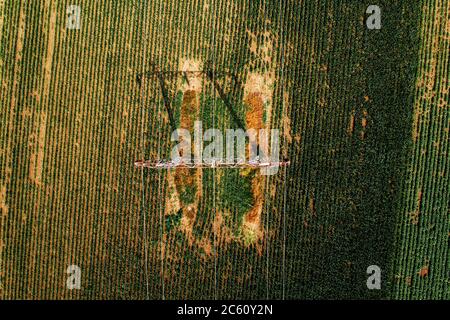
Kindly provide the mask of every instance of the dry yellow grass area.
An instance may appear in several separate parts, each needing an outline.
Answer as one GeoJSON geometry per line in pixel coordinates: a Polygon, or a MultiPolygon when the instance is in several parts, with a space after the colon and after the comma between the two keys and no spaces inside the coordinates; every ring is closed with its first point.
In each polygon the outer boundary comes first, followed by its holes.
{"type": "MultiPolygon", "coordinates": [[[[263,66],[261,71],[252,71],[248,73],[244,86],[244,103],[246,107],[246,127],[259,131],[261,128],[271,129],[273,97],[274,93],[275,73],[273,66],[273,60],[275,56],[274,49],[274,41],[277,41],[271,32],[267,31],[260,34],[256,34],[246,30],[250,39],[249,50],[255,58],[255,63],[251,66],[256,68],[258,63],[263,66]],[[258,36],[263,39],[261,45],[258,46],[258,36]]],[[[261,223],[261,215],[263,211],[266,191],[265,190],[266,178],[258,172],[252,181],[253,207],[245,215],[243,221],[241,230],[244,243],[246,246],[260,242],[264,235],[264,227],[261,223]]],[[[283,119],[285,127],[289,125],[289,120],[283,119]]],[[[262,249],[258,244],[258,252],[262,249]]],[[[256,141],[249,141],[249,143],[256,143],[256,141]]]]}

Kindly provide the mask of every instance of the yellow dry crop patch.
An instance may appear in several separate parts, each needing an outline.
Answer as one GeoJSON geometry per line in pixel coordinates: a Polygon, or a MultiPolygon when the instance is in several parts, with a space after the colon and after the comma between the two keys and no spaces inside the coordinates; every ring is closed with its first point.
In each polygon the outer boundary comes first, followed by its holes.
{"type": "MultiPolygon", "coordinates": [[[[291,123],[291,119],[288,110],[289,110],[288,105],[289,107],[289,95],[286,91],[283,95],[284,99],[283,100],[284,106],[286,106],[285,113],[283,116],[283,133],[284,137],[286,140],[287,144],[291,144],[292,142],[292,138],[291,134],[292,130],[291,123]]],[[[288,154],[283,154],[284,157],[287,158],[288,154]]],[[[287,152],[288,147],[283,150],[287,152]]]]}
{"type": "MultiPolygon", "coordinates": [[[[414,119],[412,131],[413,142],[416,142],[420,135],[421,122],[426,121],[427,115],[426,110],[424,110],[424,105],[432,103],[438,95],[442,95],[442,101],[449,101],[444,97],[448,95],[448,81],[446,77],[438,77],[437,73],[442,71],[442,67],[448,64],[448,54],[444,55],[442,50],[448,50],[448,42],[449,44],[448,32],[449,18],[445,19],[445,15],[449,10],[449,3],[446,9],[441,1],[436,0],[434,3],[435,12],[430,12],[431,8],[424,5],[423,12],[428,16],[433,14],[433,19],[426,25],[424,25],[423,34],[423,39],[426,43],[429,56],[427,59],[428,63],[420,66],[416,84],[416,97],[414,107],[414,119]],[[427,29],[431,27],[435,31],[428,38],[427,29]],[[436,84],[438,78],[441,82],[437,87],[436,84]]],[[[440,105],[444,106],[446,104],[441,102],[440,105]]]]}
{"type": "MultiPolygon", "coordinates": [[[[193,228],[196,220],[199,204],[202,197],[202,169],[192,169],[178,168],[169,171],[167,177],[169,196],[166,202],[165,211],[165,215],[173,215],[182,209],[182,216],[180,224],[180,230],[184,232],[191,246],[195,244],[202,247],[201,240],[196,239],[193,233],[193,228]],[[181,196],[187,193],[191,193],[195,190],[192,201],[188,201],[186,198],[181,196]]],[[[180,62],[179,70],[185,72],[185,76],[177,82],[177,89],[182,95],[182,100],[180,108],[180,127],[184,129],[193,130],[194,121],[198,120],[200,115],[200,94],[202,90],[203,82],[203,78],[202,73],[197,72],[203,69],[203,64],[200,60],[188,59],[181,59],[180,62]]]]}
{"type": "Polygon", "coordinates": [[[6,218],[8,213],[8,207],[6,203],[6,185],[1,185],[0,188],[0,204],[1,216],[2,218],[6,218]]]}
{"type": "Polygon", "coordinates": [[[37,138],[37,153],[32,153],[30,160],[30,168],[29,170],[30,174],[30,178],[35,184],[40,185],[42,180],[42,172],[44,160],[45,141],[46,135],[47,117],[45,112],[41,112],[40,116],[36,122],[39,122],[39,126],[37,138]]]}
{"type": "MultiPolygon", "coordinates": [[[[264,73],[252,72],[248,74],[247,80],[244,86],[244,102],[246,106],[246,127],[257,130],[264,128],[270,128],[271,124],[272,101],[274,78],[274,71],[270,70],[264,73]],[[266,114],[266,119],[263,118],[266,114]]],[[[254,244],[263,234],[260,230],[261,216],[264,204],[265,178],[257,172],[255,176],[252,180],[253,207],[245,214],[241,230],[245,246],[246,245],[254,244]]],[[[240,175],[246,175],[245,170],[240,175]]],[[[256,143],[254,140],[248,143],[256,143]]]]}

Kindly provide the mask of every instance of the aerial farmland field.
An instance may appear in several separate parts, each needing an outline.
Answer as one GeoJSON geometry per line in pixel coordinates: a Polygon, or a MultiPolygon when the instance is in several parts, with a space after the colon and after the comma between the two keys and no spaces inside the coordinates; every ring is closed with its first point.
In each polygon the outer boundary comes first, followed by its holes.
{"type": "Polygon", "coordinates": [[[28,299],[276,299],[450,299],[450,145],[449,138],[450,116],[450,0],[147,0],[50,0],[34,1],[0,0],[0,300],[28,299]],[[279,148],[265,149],[262,141],[248,135],[243,156],[250,157],[253,145],[260,152],[257,161],[217,162],[221,153],[213,149],[214,161],[206,164],[209,141],[222,141],[221,150],[228,148],[228,131],[240,129],[274,133],[279,148]],[[190,145],[202,164],[185,165],[172,159],[178,142],[190,145]],[[277,158],[266,163],[262,159],[268,153],[277,158]],[[195,134],[202,125],[200,142],[195,134]]]}

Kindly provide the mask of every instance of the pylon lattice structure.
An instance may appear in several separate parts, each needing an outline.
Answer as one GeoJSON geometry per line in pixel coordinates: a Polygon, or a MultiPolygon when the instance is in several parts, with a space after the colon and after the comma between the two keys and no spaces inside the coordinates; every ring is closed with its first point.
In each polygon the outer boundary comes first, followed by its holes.
{"type": "Polygon", "coordinates": [[[258,159],[245,161],[240,160],[229,162],[218,160],[213,160],[205,162],[197,162],[178,160],[167,160],[169,161],[161,160],[156,162],[149,160],[139,160],[134,163],[136,167],[159,169],[184,168],[263,168],[282,167],[290,165],[290,161],[261,161],[258,159]]]}

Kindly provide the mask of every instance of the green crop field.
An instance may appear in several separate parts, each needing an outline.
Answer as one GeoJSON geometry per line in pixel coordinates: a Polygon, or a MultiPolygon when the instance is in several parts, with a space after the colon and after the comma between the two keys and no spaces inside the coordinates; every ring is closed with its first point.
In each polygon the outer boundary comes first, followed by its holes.
{"type": "Polygon", "coordinates": [[[416,88],[414,92],[412,138],[410,154],[398,209],[398,219],[395,238],[396,248],[395,259],[392,264],[395,279],[392,296],[397,298],[430,299],[436,298],[450,299],[450,254],[449,249],[450,227],[450,216],[449,205],[450,201],[449,162],[450,152],[449,137],[450,118],[449,105],[449,95],[450,9],[448,1],[430,1],[423,4],[420,25],[420,42],[416,88]]]}
{"type": "Polygon", "coordinates": [[[450,0],[276,0],[107,0],[50,0],[34,1],[0,0],[0,299],[450,299],[449,63],[450,41],[450,0]],[[280,157],[291,162],[273,175],[263,175],[256,169],[205,168],[164,170],[135,167],[136,160],[168,159],[175,142],[171,142],[172,126],[194,130],[194,121],[202,121],[204,128],[275,128],[280,130],[280,157]],[[368,267],[376,264],[381,270],[381,290],[367,289],[368,267]],[[367,29],[368,6],[381,7],[381,30],[367,29]],[[69,289],[67,268],[73,264],[81,269],[81,289],[69,289]],[[81,7],[79,28],[69,28],[67,8],[72,5],[81,7]]]}

